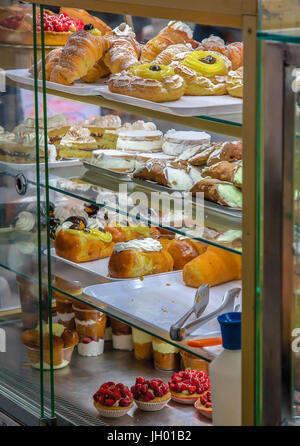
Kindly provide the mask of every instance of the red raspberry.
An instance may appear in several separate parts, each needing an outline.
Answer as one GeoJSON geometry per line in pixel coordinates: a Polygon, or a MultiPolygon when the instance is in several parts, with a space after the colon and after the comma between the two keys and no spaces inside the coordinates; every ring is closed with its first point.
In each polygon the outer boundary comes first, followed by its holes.
{"type": "Polygon", "coordinates": [[[196,393],[196,386],[191,386],[188,388],[188,392],[191,394],[196,393]]]}
{"type": "Polygon", "coordinates": [[[105,405],[110,406],[114,405],[115,404],[115,400],[111,398],[112,399],[106,399],[105,401],[105,405]]]}
{"type": "Polygon", "coordinates": [[[91,338],[87,337],[83,338],[80,342],[82,342],[84,344],[89,344],[91,342],[91,338]]]}
{"type": "Polygon", "coordinates": [[[142,377],[137,377],[136,380],[136,384],[139,384],[137,383],[143,384],[145,381],[146,380],[142,377]]]}
{"type": "Polygon", "coordinates": [[[115,389],[113,392],[113,397],[115,400],[119,400],[121,398],[121,394],[119,390],[115,389]]]}
{"type": "Polygon", "coordinates": [[[144,396],[145,401],[148,401],[146,402],[153,400],[155,398],[153,394],[151,392],[147,391],[144,396]]]}
{"type": "Polygon", "coordinates": [[[119,405],[124,407],[128,407],[131,403],[131,399],[129,395],[124,398],[120,400],[119,405]]]}

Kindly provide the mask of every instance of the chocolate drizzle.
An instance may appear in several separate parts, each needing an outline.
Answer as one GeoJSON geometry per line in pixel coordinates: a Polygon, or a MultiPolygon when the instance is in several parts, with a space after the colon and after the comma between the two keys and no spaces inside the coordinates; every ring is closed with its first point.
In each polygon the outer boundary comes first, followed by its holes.
{"type": "Polygon", "coordinates": [[[66,219],[65,222],[68,221],[74,224],[69,228],[71,229],[82,230],[86,228],[87,224],[87,222],[85,218],[78,216],[71,216],[66,219]]]}

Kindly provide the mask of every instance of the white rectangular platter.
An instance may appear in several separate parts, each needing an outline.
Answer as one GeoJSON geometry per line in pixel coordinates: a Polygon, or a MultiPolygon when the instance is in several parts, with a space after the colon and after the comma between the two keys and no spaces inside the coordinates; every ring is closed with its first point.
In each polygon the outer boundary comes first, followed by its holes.
{"type": "MultiPolygon", "coordinates": [[[[87,272],[93,273],[104,279],[111,281],[132,281],[136,279],[119,279],[110,277],[109,274],[108,269],[109,257],[103,259],[86,262],[78,263],[65,259],[57,255],[55,251],[55,248],[51,248],[51,256],[55,259],[68,264],[72,266],[87,272]]],[[[166,273],[158,274],[155,276],[168,275],[173,274],[173,272],[166,273]]]]}
{"type": "MultiPolygon", "coordinates": [[[[184,96],[176,101],[157,103],[150,101],[109,92],[109,90],[102,79],[92,84],[89,84],[78,81],[72,86],[67,86],[48,81],[46,83],[47,88],[75,95],[90,96],[100,95],[106,99],[121,102],[136,106],[150,109],[166,113],[174,114],[180,116],[214,116],[215,114],[242,113],[242,99],[233,97],[228,95],[214,96],[184,96]]],[[[35,81],[27,69],[7,70],[6,72],[8,78],[18,83],[33,86],[35,81]]],[[[42,86],[42,82],[38,80],[39,86],[42,86]]]]}
{"type": "MultiPolygon", "coordinates": [[[[182,272],[173,272],[168,275],[156,275],[149,277],[145,277],[144,280],[137,279],[123,282],[121,287],[118,282],[89,286],[85,288],[83,292],[99,302],[100,307],[105,308],[113,314],[117,315],[131,321],[139,326],[149,330],[153,327],[159,330],[169,333],[171,325],[177,321],[193,304],[196,289],[188,287],[182,282],[182,272]]],[[[202,316],[210,313],[218,308],[221,304],[224,294],[228,289],[236,287],[241,287],[241,281],[233,281],[225,284],[210,288],[210,299],[209,304],[202,316]]],[[[206,338],[220,335],[220,327],[216,318],[202,325],[194,331],[190,337],[206,338]]],[[[241,292],[235,303],[241,307],[241,292]]],[[[195,316],[191,316],[190,321],[194,320],[195,316]]]]}

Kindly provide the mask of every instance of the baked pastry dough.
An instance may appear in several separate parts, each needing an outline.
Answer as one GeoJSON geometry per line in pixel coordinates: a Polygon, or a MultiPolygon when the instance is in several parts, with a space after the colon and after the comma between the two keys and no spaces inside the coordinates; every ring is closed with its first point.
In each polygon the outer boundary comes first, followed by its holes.
{"type": "Polygon", "coordinates": [[[210,166],[220,161],[227,161],[231,162],[240,161],[242,158],[242,149],[243,145],[241,140],[236,141],[228,141],[220,144],[210,155],[207,160],[207,166],[210,166]]]}
{"type": "Polygon", "coordinates": [[[228,74],[226,80],[226,88],[228,93],[232,96],[242,98],[243,96],[243,67],[241,67],[234,71],[232,69],[228,74]]]}
{"type": "Polygon", "coordinates": [[[109,265],[108,267],[110,276],[116,278],[136,278],[144,276],[172,271],[173,267],[173,258],[168,252],[162,249],[162,245],[156,240],[149,238],[141,240],[134,240],[127,242],[115,244],[114,251],[110,258],[109,265]]]}
{"type": "Polygon", "coordinates": [[[94,66],[88,71],[86,75],[81,78],[82,81],[88,83],[92,83],[103,77],[108,75],[110,72],[109,68],[104,63],[103,59],[100,59],[100,60],[96,62],[94,66]]]}
{"type": "Polygon", "coordinates": [[[87,31],[77,31],[71,36],[62,51],[59,60],[57,64],[51,72],[50,81],[56,82],[65,85],[72,85],[74,81],[81,78],[86,75],[89,71],[111,46],[111,42],[106,36],[99,36],[87,31]]]}
{"type": "Polygon", "coordinates": [[[235,163],[231,163],[227,161],[221,161],[209,167],[204,168],[201,173],[205,178],[207,176],[213,178],[233,183],[237,187],[242,188],[242,162],[235,163]]]}
{"type": "Polygon", "coordinates": [[[161,102],[177,100],[185,93],[185,83],[182,77],[175,74],[173,70],[167,66],[159,65],[143,64],[132,68],[129,72],[124,71],[115,75],[111,76],[108,82],[108,87],[111,92],[122,94],[156,102],[161,102]]]}
{"type": "Polygon", "coordinates": [[[241,209],[242,207],[242,193],[240,189],[236,187],[231,183],[211,178],[204,178],[194,185],[191,189],[191,193],[195,195],[198,191],[204,193],[204,198],[222,205],[229,207],[241,209]]]}
{"type": "Polygon", "coordinates": [[[174,69],[175,73],[182,76],[186,83],[185,95],[220,95],[227,94],[226,85],[226,76],[231,67],[231,63],[227,57],[219,53],[210,51],[210,52],[199,50],[188,53],[181,53],[174,57],[170,65],[174,69]]]}
{"type": "Polygon", "coordinates": [[[176,45],[171,45],[169,46],[164,50],[154,59],[153,63],[158,64],[169,65],[174,57],[178,54],[189,52],[191,51],[192,47],[190,44],[174,44],[176,45]]]}
{"type": "Polygon", "coordinates": [[[61,7],[60,10],[60,14],[64,13],[68,15],[70,17],[75,20],[80,20],[85,24],[92,24],[94,28],[98,29],[102,34],[103,35],[111,31],[111,28],[104,22],[99,18],[91,15],[85,10],[81,9],[65,7],[61,7]]]}
{"type": "Polygon", "coordinates": [[[189,238],[175,238],[168,243],[165,249],[170,253],[174,261],[173,270],[179,270],[183,269],[184,265],[190,261],[194,258],[206,251],[208,245],[199,241],[195,241],[189,238]]]}
{"type": "Polygon", "coordinates": [[[231,61],[232,65],[232,69],[235,70],[243,65],[243,42],[238,42],[230,43],[229,45],[225,45],[225,43],[220,37],[211,35],[209,38],[203,40],[197,49],[201,49],[205,51],[213,51],[221,53],[225,56],[231,61]]]}
{"type": "Polygon", "coordinates": [[[197,288],[204,284],[207,284],[212,287],[229,281],[241,279],[241,274],[242,260],[241,256],[213,246],[209,246],[206,251],[186,264],[183,269],[183,280],[186,285],[192,287],[197,288]]]}
{"type": "Polygon", "coordinates": [[[182,22],[178,21],[171,21],[168,25],[159,32],[158,35],[145,44],[142,49],[141,62],[150,62],[154,60],[161,52],[171,45],[178,44],[182,44],[191,43],[194,49],[198,44],[192,39],[192,31],[189,26],[182,22]]]}
{"type": "Polygon", "coordinates": [[[142,225],[143,224],[137,225],[122,226],[117,223],[110,223],[105,229],[112,234],[112,240],[115,242],[124,242],[135,239],[140,238],[144,238],[155,237],[160,235],[160,231],[154,227],[150,227],[142,225]]]}

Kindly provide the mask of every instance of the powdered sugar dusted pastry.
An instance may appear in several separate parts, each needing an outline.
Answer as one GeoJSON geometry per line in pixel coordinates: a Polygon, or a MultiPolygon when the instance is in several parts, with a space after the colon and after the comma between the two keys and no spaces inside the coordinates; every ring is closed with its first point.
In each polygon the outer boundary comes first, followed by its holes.
{"type": "Polygon", "coordinates": [[[77,125],[70,128],[69,130],[61,140],[59,146],[58,145],[59,156],[63,158],[90,158],[92,155],[92,151],[97,148],[97,144],[96,139],[92,137],[89,129],[77,125]]]}
{"type": "Polygon", "coordinates": [[[205,165],[210,155],[216,150],[220,148],[223,144],[224,143],[218,143],[214,142],[209,144],[204,144],[198,147],[195,147],[187,149],[183,152],[182,153],[178,158],[180,160],[188,161],[189,164],[196,166],[200,166],[205,165]]]}
{"type": "Polygon", "coordinates": [[[212,201],[225,206],[235,208],[242,208],[242,194],[241,190],[236,187],[231,183],[211,178],[204,178],[192,187],[191,192],[194,194],[198,192],[203,192],[205,199],[212,201]]]}
{"type": "Polygon", "coordinates": [[[101,148],[106,149],[116,149],[118,137],[119,133],[123,131],[134,130],[140,130],[151,131],[156,130],[156,125],[151,122],[146,122],[139,120],[132,123],[125,123],[120,127],[115,130],[105,130],[105,131],[101,140],[101,148]]]}
{"type": "Polygon", "coordinates": [[[231,61],[233,70],[237,69],[243,65],[243,42],[235,42],[225,46],[225,42],[221,38],[217,36],[211,35],[209,38],[203,39],[198,49],[201,49],[205,51],[213,51],[218,52],[224,55],[231,61]]]}
{"type": "Polygon", "coordinates": [[[161,131],[157,130],[150,131],[142,130],[130,130],[120,132],[118,137],[117,144],[117,149],[130,151],[135,152],[152,152],[161,151],[162,146],[163,142],[163,135],[161,131]]]}
{"type": "Polygon", "coordinates": [[[189,43],[195,48],[198,44],[192,39],[193,33],[190,27],[186,24],[180,21],[170,21],[167,26],[160,31],[157,36],[150,40],[142,49],[141,62],[150,62],[154,60],[161,52],[171,45],[180,44],[184,44],[189,43]]]}
{"type": "Polygon", "coordinates": [[[234,71],[232,69],[228,74],[226,80],[226,84],[227,92],[232,96],[242,98],[243,96],[243,67],[241,67],[234,71]]]}
{"type": "Polygon", "coordinates": [[[170,160],[174,160],[175,158],[174,156],[168,155],[162,152],[157,152],[153,153],[151,152],[147,152],[145,153],[137,153],[135,161],[136,165],[136,169],[140,168],[145,163],[150,160],[163,160],[165,161],[170,160]]]}
{"type": "Polygon", "coordinates": [[[135,166],[135,155],[119,150],[98,150],[93,152],[93,156],[90,162],[93,165],[118,172],[129,172],[134,170],[135,166]]]}
{"type": "Polygon", "coordinates": [[[194,184],[202,179],[200,171],[186,162],[181,160],[169,161],[155,159],[147,162],[133,173],[133,177],[157,182],[157,183],[172,189],[184,191],[190,190],[194,184]]]}
{"type": "Polygon", "coordinates": [[[102,141],[103,134],[107,130],[116,130],[121,127],[121,121],[120,117],[116,115],[109,114],[102,116],[99,115],[91,116],[84,120],[81,125],[88,128],[91,132],[91,136],[95,138],[97,142],[102,141]]]}
{"type": "Polygon", "coordinates": [[[177,44],[175,45],[171,45],[169,46],[158,55],[154,61],[154,63],[162,64],[165,65],[169,65],[174,57],[178,54],[189,52],[193,49],[191,44],[177,44]]]}
{"type": "Polygon", "coordinates": [[[177,131],[171,128],[164,136],[164,142],[162,147],[163,153],[175,156],[179,156],[183,152],[188,149],[192,149],[201,146],[206,143],[210,143],[210,135],[204,132],[190,131],[177,131]]]}
{"type": "Polygon", "coordinates": [[[242,158],[242,149],[243,145],[241,140],[237,141],[229,141],[222,143],[212,152],[207,160],[207,166],[210,166],[220,161],[227,161],[231,162],[240,161],[242,158]]]}

